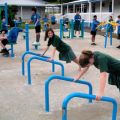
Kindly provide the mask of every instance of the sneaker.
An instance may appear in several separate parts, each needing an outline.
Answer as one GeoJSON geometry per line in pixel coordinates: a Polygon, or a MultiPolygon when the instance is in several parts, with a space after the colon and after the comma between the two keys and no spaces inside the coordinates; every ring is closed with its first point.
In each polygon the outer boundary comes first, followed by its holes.
{"type": "Polygon", "coordinates": [[[116,47],[116,48],[120,49],[120,45],[116,47]]]}
{"type": "Polygon", "coordinates": [[[40,42],[38,42],[34,41],[36,42],[32,43],[32,45],[36,45],[40,46],[40,42]]]}
{"type": "Polygon", "coordinates": [[[96,45],[96,43],[91,43],[91,45],[96,45]]]}
{"type": "Polygon", "coordinates": [[[5,56],[9,56],[9,52],[6,48],[5,51],[2,55],[5,56]]]}
{"type": "Polygon", "coordinates": [[[4,53],[5,51],[5,49],[1,49],[0,53],[4,53]]]}

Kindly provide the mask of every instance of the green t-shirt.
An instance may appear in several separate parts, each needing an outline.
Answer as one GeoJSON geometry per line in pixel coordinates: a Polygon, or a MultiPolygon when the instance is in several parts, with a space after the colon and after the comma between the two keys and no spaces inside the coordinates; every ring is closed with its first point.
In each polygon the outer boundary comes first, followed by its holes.
{"type": "Polygon", "coordinates": [[[48,46],[49,46],[53,45],[51,46],[56,47],[57,51],[59,51],[61,53],[65,53],[69,51],[70,50],[70,46],[63,42],[58,36],[54,35],[52,39],[51,37],[48,42],[48,46]]]}
{"type": "Polygon", "coordinates": [[[101,70],[99,71],[101,72],[105,72],[113,74],[120,75],[120,60],[118,60],[110,56],[97,51],[95,52],[94,53],[94,61],[95,59],[94,63],[95,67],[101,70]]]}

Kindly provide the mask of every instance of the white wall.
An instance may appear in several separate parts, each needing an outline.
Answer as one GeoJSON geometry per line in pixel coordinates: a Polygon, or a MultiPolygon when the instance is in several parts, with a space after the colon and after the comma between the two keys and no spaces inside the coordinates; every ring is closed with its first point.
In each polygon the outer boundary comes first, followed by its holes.
{"type": "MultiPolygon", "coordinates": [[[[23,20],[30,20],[32,13],[31,11],[32,7],[28,7],[24,6],[23,8],[22,6],[23,14],[22,18],[23,16],[23,20]]],[[[45,7],[39,7],[38,6],[37,11],[41,16],[42,17],[44,17],[45,13],[45,7]]],[[[16,17],[20,17],[21,15],[21,7],[18,7],[18,12],[16,16],[16,17]]]]}

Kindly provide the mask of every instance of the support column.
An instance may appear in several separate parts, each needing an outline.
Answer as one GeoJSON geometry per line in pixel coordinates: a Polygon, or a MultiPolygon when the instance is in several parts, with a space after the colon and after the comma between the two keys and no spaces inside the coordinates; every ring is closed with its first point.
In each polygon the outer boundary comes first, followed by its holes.
{"type": "Polygon", "coordinates": [[[63,5],[61,3],[61,13],[63,16],[63,5]]]}
{"type": "Polygon", "coordinates": [[[100,23],[102,20],[102,0],[100,2],[100,23]]]}
{"type": "Polygon", "coordinates": [[[81,4],[81,14],[83,12],[82,9],[83,4],[81,4]]]}
{"type": "Polygon", "coordinates": [[[21,5],[21,17],[23,20],[23,9],[21,5]]]}
{"type": "Polygon", "coordinates": [[[89,23],[91,23],[91,2],[89,2],[89,23]]]}
{"type": "Polygon", "coordinates": [[[75,4],[73,4],[73,13],[75,13],[75,4]]]}
{"type": "Polygon", "coordinates": [[[112,14],[114,17],[114,0],[112,0],[112,14]]]}
{"type": "Polygon", "coordinates": [[[69,11],[69,7],[67,3],[67,14],[69,11]]]}

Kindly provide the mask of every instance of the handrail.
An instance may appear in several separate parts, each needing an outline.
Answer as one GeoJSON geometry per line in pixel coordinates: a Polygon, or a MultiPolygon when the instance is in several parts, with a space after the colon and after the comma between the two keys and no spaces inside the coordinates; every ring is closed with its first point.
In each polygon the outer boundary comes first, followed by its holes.
{"type": "Polygon", "coordinates": [[[62,63],[52,60],[53,61],[48,61],[48,58],[38,57],[39,56],[34,56],[30,58],[29,59],[27,63],[27,66],[28,70],[27,68],[28,72],[28,84],[31,84],[31,72],[30,65],[31,61],[36,59],[37,60],[48,62],[54,64],[61,66],[61,75],[64,76],[64,65],[62,63]]]}
{"type": "MultiPolygon", "coordinates": [[[[80,80],[74,81],[74,79],[72,78],[61,76],[55,75],[53,75],[49,77],[47,81],[46,79],[45,86],[45,108],[46,112],[49,112],[49,88],[51,81],[55,80],[56,79],[64,81],[73,82],[80,84],[83,84],[88,85],[89,89],[89,94],[93,95],[92,94],[92,87],[91,83],[90,83],[86,81],[80,80]]],[[[92,101],[90,98],[89,102],[91,103],[92,101]]]]}
{"type": "MultiPolygon", "coordinates": [[[[95,95],[91,95],[82,93],[71,93],[73,94],[69,94],[64,100],[62,106],[62,111],[63,109],[62,116],[62,120],[67,120],[67,107],[69,101],[70,103],[70,100],[76,97],[87,99],[95,100],[96,98],[96,96],[95,95]]],[[[117,113],[117,103],[115,99],[107,97],[103,97],[102,96],[101,101],[109,102],[113,104],[112,119],[113,120],[118,120],[116,119],[117,113]]]]}
{"type": "MultiPolygon", "coordinates": [[[[41,56],[41,54],[36,53],[28,51],[26,51],[22,56],[22,75],[25,75],[25,56],[28,55],[34,55],[47,58],[51,58],[46,56],[41,56]]],[[[54,69],[52,69],[52,72],[54,72],[54,69]]],[[[54,68],[54,63],[53,66],[52,68],[54,68]]]]}

